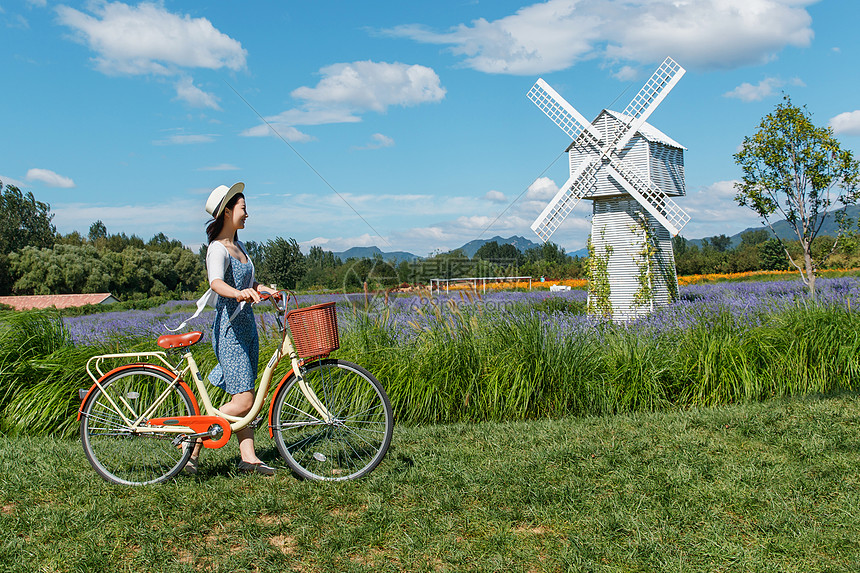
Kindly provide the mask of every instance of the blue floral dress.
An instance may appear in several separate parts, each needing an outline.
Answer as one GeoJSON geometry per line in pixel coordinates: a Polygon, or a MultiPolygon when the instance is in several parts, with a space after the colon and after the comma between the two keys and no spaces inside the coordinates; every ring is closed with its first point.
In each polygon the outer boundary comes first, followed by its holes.
{"type": "MultiPolygon", "coordinates": [[[[218,363],[208,376],[210,383],[223,389],[230,394],[236,394],[254,389],[258,370],[259,340],[254,316],[251,305],[247,304],[234,317],[233,315],[240,303],[234,299],[218,296],[212,334],[212,342],[218,363]]],[[[230,255],[230,262],[226,270],[224,280],[227,284],[239,290],[252,287],[253,267],[252,262],[243,263],[230,255]]]]}

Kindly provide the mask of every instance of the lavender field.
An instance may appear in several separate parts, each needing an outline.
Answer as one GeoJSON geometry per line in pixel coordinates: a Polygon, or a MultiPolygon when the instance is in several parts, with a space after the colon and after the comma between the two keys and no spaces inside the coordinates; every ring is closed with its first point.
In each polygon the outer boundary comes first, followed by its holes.
{"type": "MultiPolygon", "coordinates": [[[[860,379],[860,278],[819,279],[816,301],[812,301],[800,281],[725,283],[682,287],[680,301],[635,322],[616,324],[585,315],[585,291],[554,293],[543,291],[438,296],[398,295],[388,299],[351,295],[299,296],[300,306],[337,301],[342,345],[335,355],[362,364],[377,376],[390,394],[399,423],[412,424],[463,421],[525,419],[706,406],[790,396],[857,390],[860,379]]],[[[5,433],[74,433],[75,391],[90,384],[83,368],[88,357],[106,352],[156,349],[154,339],[192,314],[193,304],[177,300],[153,309],[60,318],[49,313],[19,313],[0,317],[0,427],[5,433]]],[[[263,307],[256,313],[261,335],[261,364],[267,361],[277,342],[274,315],[263,307]]],[[[195,353],[204,373],[215,364],[210,345],[204,342],[195,353]]],[[[205,312],[187,328],[209,332],[212,312],[205,312]]]]}

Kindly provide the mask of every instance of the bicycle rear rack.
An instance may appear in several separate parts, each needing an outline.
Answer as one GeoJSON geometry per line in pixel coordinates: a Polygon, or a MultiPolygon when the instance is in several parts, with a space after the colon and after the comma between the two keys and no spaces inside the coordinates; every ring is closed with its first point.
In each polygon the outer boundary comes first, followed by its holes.
{"type": "Polygon", "coordinates": [[[126,353],[108,354],[91,357],[87,362],[86,367],[87,374],[96,384],[105,374],[102,369],[104,361],[109,359],[130,358],[137,358],[139,362],[141,358],[148,357],[153,357],[159,360],[172,372],[176,371],[175,367],[168,362],[166,353],[162,351],[157,351],[153,352],[144,352],[126,353]],[[98,374],[97,378],[93,372],[93,369],[98,374]]]}

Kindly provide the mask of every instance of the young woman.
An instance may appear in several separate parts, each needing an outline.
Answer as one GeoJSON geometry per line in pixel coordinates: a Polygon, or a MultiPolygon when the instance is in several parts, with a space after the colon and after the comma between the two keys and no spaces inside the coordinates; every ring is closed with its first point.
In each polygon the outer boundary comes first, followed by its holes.
{"type": "MultiPolygon", "coordinates": [[[[225,390],[233,398],[219,409],[224,413],[242,417],[251,410],[255,398],[254,390],[258,367],[259,343],[255,320],[250,303],[260,302],[260,294],[276,292],[255,281],[254,267],[243,245],[238,239],[238,229],[244,229],[248,214],[243,193],[244,183],[237,183],[229,188],[222,185],[212,191],[206,204],[206,211],[214,218],[207,226],[208,249],[206,260],[207,272],[210,285],[209,302],[214,304],[216,311],[212,334],[212,343],[219,363],[208,376],[210,383],[225,390]]],[[[236,432],[241,456],[239,470],[273,476],[275,470],[261,461],[257,456],[254,445],[254,430],[249,427],[236,432]]],[[[186,469],[190,473],[195,473],[197,468],[198,445],[186,469]]]]}

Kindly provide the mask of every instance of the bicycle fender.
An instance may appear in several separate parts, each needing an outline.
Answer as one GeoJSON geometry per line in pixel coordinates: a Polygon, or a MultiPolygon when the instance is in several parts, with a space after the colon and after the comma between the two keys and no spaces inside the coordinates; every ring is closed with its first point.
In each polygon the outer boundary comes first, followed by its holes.
{"type": "MultiPolygon", "coordinates": [[[[152,369],[160,371],[172,378],[176,377],[174,373],[162,366],[149,363],[133,363],[120,366],[111,370],[99,379],[100,382],[110,376],[117,372],[133,368],[143,367],[147,369],[152,369]]],[[[188,385],[184,381],[180,379],[179,384],[187,393],[190,397],[192,401],[194,409],[196,415],[200,415],[200,410],[195,396],[188,385]]],[[[78,410],[76,420],[79,421],[83,408],[94,389],[98,387],[96,382],[89,389],[81,402],[81,406],[78,410]]]]}
{"type": "Polygon", "coordinates": [[[281,380],[273,394],[270,402],[270,406],[269,410],[268,419],[269,432],[270,438],[273,438],[272,420],[274,411],[274,404],[279,393],[282,387],[290,378],[294,376],[293,368],[290,369],[281,380]]]}
{"type": "Polygon", "coordinates": [[[218,416],[183,416],[163,417],[151,419],[147,423],[148,426],[187,426],[196,433],[202,433],[207,432],[212,425],[218,425],[222,430],[222,436],[217,440],[204,437],[202,441],[204,447],[212,449],[220,448],[228,443],[232,434],[232,429],[228,421],[218,416]]]}

